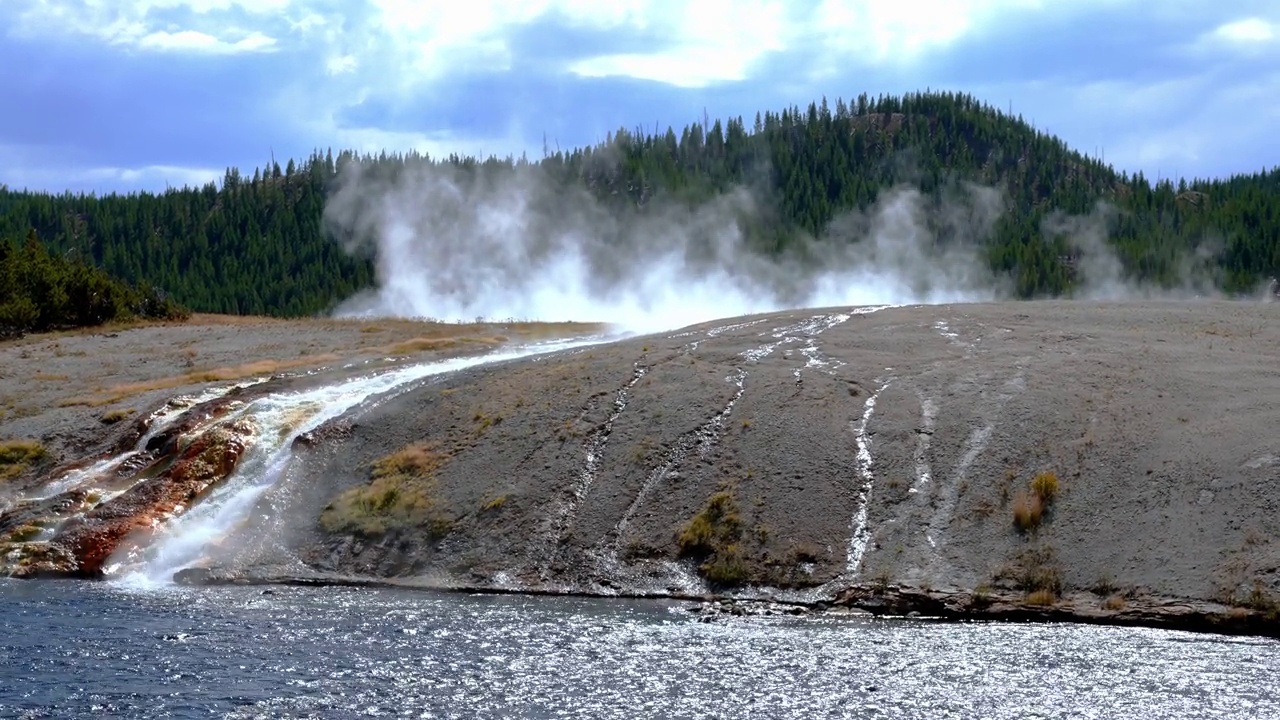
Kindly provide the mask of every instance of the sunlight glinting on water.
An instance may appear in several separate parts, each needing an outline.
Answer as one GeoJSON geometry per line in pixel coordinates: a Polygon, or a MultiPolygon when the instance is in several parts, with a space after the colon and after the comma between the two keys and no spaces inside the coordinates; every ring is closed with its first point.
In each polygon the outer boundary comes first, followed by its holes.
{"type": "Polygon", "coordinates": [[[136,717],[215,716],[233,718],[320,717],[549,718],[887,718],[1094,719],[1129,718],[1280,718],[1280,696],[1273,679],[1280,670],[1280,643],[1273,640],[1093,626],[983,623],[955,624],[831,617],[722,618],[704,623],[682,603],[323,588],[177,588],[144,594],[81,582],[40,589],[28,584],[0,582],[0,601],[9,611],[0,620],[0,671],[14,682],[0,685],[0,715],[52,708],[72,716],[88,714],[136,717]]]}

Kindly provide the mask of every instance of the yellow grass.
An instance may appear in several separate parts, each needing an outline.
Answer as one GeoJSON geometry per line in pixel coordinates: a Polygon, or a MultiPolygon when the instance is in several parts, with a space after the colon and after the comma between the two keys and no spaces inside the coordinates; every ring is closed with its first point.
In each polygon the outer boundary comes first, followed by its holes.
{"type": "MultiPolygon", "coordinates": [[[[186,321],[142,321],[29,336],[18,343],[46,343],[52,339],[56,348],[59,338],[89,335],[140,328],[177,326],[214,327],[256,327],[284,337],[293,329],[335,334],[331,337],[311,340],[300,356],[288,359],[263,359],[232,366],[211,368],[196,366],[199,345],[184,344],[172,354],[185,367],[181,374],[106,386],[69,390],[70,397],[57,402],[60,407],[82,406],[99,407],[115,404],[142,393],[175,389],[212,382],[231,382],[293,370],[316,367],[343,360],[372,356],[409,356],[429,352],[481,350],[507,342],[578,336],[603,329],[601,324],[565,322],[557,323],[516,322],[490,323],[446,323],[428,320],[387,318],[367,319],[304,318],[284,319],[267,317],[196,314],[186,321]]],[[[283,354],[288,342],[261,349],[263,355],[283,354]]],[[[62,382],[66,377],[40,373],[35,379],[62,382]]]]}
{"type": "Polygon", "coordinates": [[[378,460],[373,465],[372,475],[375,479],[392,475],[408,475],[414,477],[424,477],[433,474],[443,462],[445,456],[434,449],[431,443],[416,443],[378,460]]]}
{"type": "Polygon", "coordinates": [[[267,316],[231,315],[203,313],[196,313],[186,320],[135,319],[89,327],[68,329],[34,334],[12,341],[18,343],[53,340],[60,338],[93,335],[150,327],[195,326],[254,326],[295,324],[323,330],[348,330],[355,329],[364,334],[372,334],[385,331],[405,335],[456,335],[462,332],[472,333],[481,328],[496,332],[511,332],[527,338],[543,338],[583,334],[602,331],[606,327],[603,323],[509,321],[448,323],[429,319],[391,318],[335,318],[321,317],[279,318],[267,316]]]}
{"type": "Polygon", "coordinates": [[[1032,491],[1044,504],[1048,504],[1055,498],[1059,491],[1060,484],[1057,475],[1052,471],[1044,471],[1036,475],[1031,482],[1031,487],[1032,491]]]}
{"type": "Polygon", "coordinates": [[[449,533],[452,523],[440,509],[435,493],[434,474],[447,457],[428,443],[418,443],[406,447],[375,462],[372,467],[370,483],[342,493],[321,512],[320,521],[321,527],[330,532],[346,532],[368,536],[379,536],[390,530],[412,526],[425,528],[429,535],[439,537],[449,533]]]}
{"type": "Polygon", "coordinates": [[[1021,531],[1026,532],[1038,528],[1042,520],[1044,507],[1040,498],[1036,495],[1020,492],[1013,498],[1013,517],[1015,526],[1021,531]]]}
{"type": "Polygon", "coordinates": [[[117,385],[91,396],[70,398],[59,403],[61,407],[78,406],[98,407],[115,403],[132,396],[152,391],[173,389],[194,384],[242,380],[299,368],[314,366],[339,360],[340,356],[333,354],[323,354],[287,360],[263,360],[230,367],[194,371],[178,376],[174,376],[139,382],[117,385]]]}
{"type": "Polygon", "coordinates": [[[1045,471],[1037,474],[1030,483],[1030,492],[1019,492],[1014,498],[1012,504],[1014,526],[1021,532],[1029,532],[1039,527],[1047,510],[1059,493],[1060,487],[1058,476],[1052,471],[1045,471]]]}
{"type": "Polygon", "coordinates": [[[105,424],[115,424],[124,420],[134,414],[137,411],[131,407],[126,409],[119,409],[108,411],[101,417],[101,421],[105,424]]]}
{"type": "Polygon", "coordinates": [[[393,344],[387,347],[387,353],[394,355],[406,355],[419,353],[452,349],[467,345],[488,346],[497,345],[507,341],[508,337],[500,336],[491,336],[489,337],[419,337],[393,344]]]}
{"type": "Polygon", "coordinates": [[[1031,605],[1042,606],[1050,606],[1056,603],[1057,597],[1055,593],[1050,590],[1039,590],[1029,593],[1026,597],[1026,603],[1031,605]]]}
{"type": "Polygon", "coordinates": [[[34,440],[19,439],[15,440],[0,441],[0,481],[16,478],[45,457],[46,452],[42,444],[34,440]]]}

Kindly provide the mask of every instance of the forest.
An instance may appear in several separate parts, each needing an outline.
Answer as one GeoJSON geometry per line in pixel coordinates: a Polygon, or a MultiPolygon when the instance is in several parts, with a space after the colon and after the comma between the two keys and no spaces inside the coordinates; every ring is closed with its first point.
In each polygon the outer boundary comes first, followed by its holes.
{"type": "Polygon", "coordinates": [[[342,240],[355,230],[324,221],[326,201],[351,165],[390,181],[418,169],[445,167],[483,183],[518,172],[535,178],[547,188],[575,188],[591,194],[610,213],[642,213],[671,202],[693,207],[733,188],[746,188],[769,210],[738,221],[753,250],[780,255],[802,238],[817,238],[840,213],[869,208],[883,190],[906,183],[938,198],[961,181],[999,189],[1006,205],[991,235],[979,241],[993,271],[1010,279],[1018,298],[1069,296],[1079,279],[1072,247],[1062,235],[1046,231],[1045,220],[1056,212],[1086,214],[1103,202],[1110,208],[1108,238],[1129,279],[1158,286],[1179,283],[1187,257],[1206,259],[1220,290],[1244,293],[1280,270],[1280,168],[1218,179],[1156,179],[1125,173],[1068,147],[1065,142],[966,94],[930,92],[819,102],[757,114],[752,121],[703,119],[679,130],[618,129],[597,145],[564,151],[545,148],[541,158],[429,157],[415,153],[366,155],[318,150],[302,161],[272,162],[248,175],[230,168],[220,182],[157,193],[94,195],[32,192],[0,188],[0,254],[16,258],[32,230],[56,257],[69,257],[201,312],[301,316],[323,313],[375,280],[372,258],[344,251],[342,240]]]}
{"type": "Polygon", "coordinates": [[[0,338],[63,328],[96,326],[111,322],[125,322],[136,319],[185,320],[191,312],[150,286],[136,287],[111,277],[104,271],[76,257],[50,253],[40,241],[34,230],[30,230],[21,246],[0,242],[0,338]]]}

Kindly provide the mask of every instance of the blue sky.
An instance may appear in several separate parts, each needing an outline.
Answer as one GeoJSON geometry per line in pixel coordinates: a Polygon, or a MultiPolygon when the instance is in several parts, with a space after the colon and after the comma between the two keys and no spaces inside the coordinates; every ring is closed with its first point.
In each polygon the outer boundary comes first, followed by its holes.
{"type": "Polygon", "coordinates": [[[875,0],[635,2],[560,0],[438,2],[428,0],[5,0],[0,5],[0,98],[0,184],[56,191],[152,190],[219,178],[228,165],[250,168],[275,158],[303,157],[314,148],[417,149],[434,154],[540,154],[544,135],[562,148],[598,141],[616,127],[680,127],[703,116],[753,118],[756,112],[820,99],[936,88],[961,90],[1020,114],[1086,152],[1100,151],[1120,169],[1164,176],[1209,177],[1280,166],[1280,5],[1272,0],[1163,0],[875,0]]]}

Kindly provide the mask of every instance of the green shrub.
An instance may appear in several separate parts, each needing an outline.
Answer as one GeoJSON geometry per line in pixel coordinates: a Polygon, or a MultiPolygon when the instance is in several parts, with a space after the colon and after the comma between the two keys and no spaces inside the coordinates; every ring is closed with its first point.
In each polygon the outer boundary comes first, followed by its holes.
{"type": "Polygon", "coordinates": [[[141,318],[165,320],[186,320],[191,312],[171,300],[162,292],[147,286],[135,287],[110,276],[101,269],[87,263],[78,255],[72,259],[60,253],[49,253],[32,229],[19,247],[0,237],[0,337],[71,327],[96,326],[106,323],[141,318]]]}
{"type": "Polygon", "coordinates": [[[733,544],[726,547],[719,551],[699,567],[703,575],[709,582],[717,585],[728,586],[740,584],[747,579],[747,570],[737,545],[733,544]]]}
{"type": "Polygon", "coordinates": [[[704,507],[687,523],[678,536],[677,543],[682,555],[690,556],[707,555],[714,553],[724,545],[726,540],[736,539],[741,534],[741,521],[734,499],[728,491],[720,491],[711,496],[704,507]]]}

